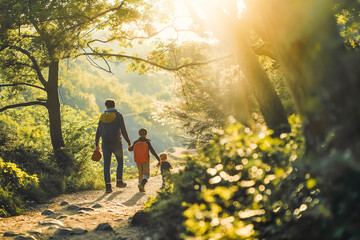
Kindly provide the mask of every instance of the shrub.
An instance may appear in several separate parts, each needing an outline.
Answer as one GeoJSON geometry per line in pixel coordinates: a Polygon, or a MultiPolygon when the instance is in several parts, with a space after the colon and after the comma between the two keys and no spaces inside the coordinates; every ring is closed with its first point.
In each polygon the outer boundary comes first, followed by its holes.
{"type": "Polygon", "coordinates": [[[44,195],[44,193],[39,187],[39,181],[37,175],[30,175],[18,168],[16,164],[7,162],[4,162],[2,158],[0,158],[0,217],[6,217],[17,214],[21,213],[24,206],[26,200],[30,201],[39,200],[38,198],[40,195],[44,195]]]}
{"type": "Polygon", "coordinates": [[[7,179],[12,179],[10,176],[20,171],[25,172],[31,176],[36,176],[37,182],[36,189],[30,185],[15,193],[11,189],[3,187],[0,193],[1,199],[2,209],[8,209],[1,212],[3,216],[19,215],[26,206],[24,201],[29,199],[38,203],[46,202],[49,198],[57,196],[63,193],[99,188],[103,186],[102,168],[100,164],[96,163],[91,160],[91,155],[94,148],[94,137],[96,124],[94,119],[89,117],[80,111],[64,106],[62,109],[63,133],[66,147],[54,152],[52,151],[47,122],[39,119],[45,118],[39,110],[32,114],[28,113],[26,109],[17,114],[12,111],[8,111],[0,117],[0,157],[8,164],[15,164],[18,170],[12,171],[7,179]],[[17,124],[23,119],[28,121],[17,124]]]}
{"type": "MultiPolygon", "coordinates": [[[[256,132],[237,124],[230,125],[216,135],[211,143],[203,147],[197,156],[188,160],[185,169],[174,183],[173,189],[169,194],[161,193],[152,203],[149,210],[157,225],[157,232],[153,235],[153,239],[178,239],[196,237],[196,239],[320,239],[331,239],[332,233],[322,224],[332,220],[329,198],[321,195],[322,182],[323,178],[310,168],[309,161],[304,161],[304,140],[300,131],[301,127],[297,117],[293,116],[289,119],[292,125],[292,132],[288,134],[282,134],[280,138],[271,138],[271,131],[261,126],[256,132]]],[[[348,188],[354,189],[353,184],[348,188]]]]}
{"type": "Polygon", "coordinates": [[[298,117],[293,116],[289,119],[292,126],[292,133],[283,134],[278,138],[271,138],[271,132],[264,127],[255,132],[234,123],[218,133],[211,143],[202,147],[197,156],[188,160],[185,170],[174,181],[173,188],[162,192],[148,204],[148,209],[154,220],[157,230],[152,239],[181,239],[186,238],[207,239],[263,239],[274,240],[297,239],[360,239],[359,225],[360,197],[360,166],[357,156],[359,156],[359,142],[348,142],[347,149],[337,149],[324,145],[328,149],[322,156],[305,153],[304,143],[298,117]]]}

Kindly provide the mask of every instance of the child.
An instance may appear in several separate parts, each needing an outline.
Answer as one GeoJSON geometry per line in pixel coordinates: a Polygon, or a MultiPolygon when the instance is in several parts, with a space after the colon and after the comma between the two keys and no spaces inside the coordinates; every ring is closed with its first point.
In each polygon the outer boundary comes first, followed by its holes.
{"type": "Polygon", "coordinates": [[[145,192],[145,185],[147,182],[150,176],[150,158],[149,151],[153,154],[160,164],[160,159],[159,157],[153,148],[150,142],[150,139],[147,139],[147,130],[144,128],[142,128],[138,131],[139,135],[139,139],[134,142],[132,146],[127,149],[130,151],[134,151],[134,161],[136,162],[139,173],[139,183],[138,187],[140,192],[145,192]]]}
{"type": "Polygon", "coordinates": [[[173,168],[169,162],[167,160],[167,154],[165,153],[161,153],[160,156],[161,164],[158,164],[157,167],[160,167],[161,165],[162,182],[163,180],[162,187],[163,188],[165,187],[165,183],[166,179],[170,174],[170,169],[174,169],[173,168]]]}

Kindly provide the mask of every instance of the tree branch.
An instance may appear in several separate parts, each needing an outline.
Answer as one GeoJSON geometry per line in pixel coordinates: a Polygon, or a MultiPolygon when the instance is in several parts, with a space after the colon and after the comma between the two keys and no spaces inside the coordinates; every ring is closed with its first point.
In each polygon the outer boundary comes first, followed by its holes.
{"type": "Polygon", "coordinates": [[[12,84],[0,84],[0,88],[3,87],[11,86],[24,85],[40,89],[45,91],[45,88],[31,84],[25,83],[14,83],[12,84]]]}
{"type": "Polygon", "coordinates": [[[256,46],[253,46],[252,48],[255,53],[255,54],[259,55],[263,55],[268,57],[274,60],[276,60],[276,58],[271,48],[271,47],[270,43],[268,43],[264,42],[256,46]]]}
{"type": "Polygon", "coordinates": [[[36,60],[33,56],[31,56],[30,52],[20,47],[16,46],[11,46],[10,48],[18,51],[24,54],[29,57],[29,58],[32,62],[34,68],[40,81],[46,89],[47,83],[41,72],[41,70],[36,60]]]}
{"type": "Polygon", "coordinates": [[[29,35],[25,34],[21,36],[24,38],[37,38],[40,36],[33,35],[29,35]]]}
{"type": "Polygon", "coordinates": [[[157,64],[157,63],[138,57],[126,55],[118,54],[114,54],[106,53],[108,54],[90,53],[84,53],[76,56],[76,57],[81,56],[91,56],[110,57],[123,58],[144,62],[156,67],[158,67],[165,70],[172,71],[176,71],[186,67],[196,66],[209,64],[210,63],[222,60],[231,57],[231,55],[226,56],[201,62],[196,62],[185,64],[179,66],[173,67],[169,67],[157,64]]]}
{"type": "MultiPolygon", "coordinates": [[[[106,70],[107,72],[112,73],[111,70],[111,68],[106,58],[102,56],[102,58],[107,65],[108,69],[109,70],[106,70]]],[[[90,45],[91,44],[87,44],[87,45],[90,49],[91,51],[97,54],[99,54],[98,52],[93,49],[90,45]]],[[[90,58],[91,60],[91,61],[97,65],[99,67],[104,70],[105,70],[105,69],[100,67],[96,62],[88,56],[87,57],[87,58],[90,62],[90,58]]]]}
{"type": "Polygon", "coordinates": [[[108,43],[115,40],[119,38],[121,39],[125,39],[131,41],[131,40],[146,39],[150,39],[164,31],[170,28],[172,28],[176,33],[183,32],[195,32],[193,33],[203,32],[203,31],[192,29],[179,29],[172,25],[169,25],[165,26],[159,30],[150,34],[149,34],[146,36],[137,36],[131,37],[121,36],[117,38],[118,37],[113,37],[105,40],[99,39],[93,39],[88,42],[88,44],[95,42],[106,43],[108,43]]]}
{"type": "Polygon", "coordinates": [[[93,60],[90,56],[86,56],[86,58],[91,65],[99,69],[109,73],[112,73],[110,68],[109,70],[108,70],[102,67],[93,60]]]}
{"type": "Polygon", "coordinates": [[[125,2],[125,0],[123,0],[120,4],[119,6],[109,9],[96,15],[92,17],[88,17],[89,20],[91,21],[105,15],[110,12],[116,11],[121,9],[125,2]]]}
{"type": "Polygon", "coordinates": [[[5,45],[3,46],[0,47],[0,52],[9,47],[9,45],[5,45]]]}
{"type": "Polygon", "coordinates": [[[0,112],[2,112],[8,109],[14,108],[27,106],[38,105],[45,106],[46,108],[46,103],[39,101],[32,101],[34,102],[30,102],[15,104],[6,106],[2,108],[0,108],[0,112]]]}
{"type": "MultiPolygon", "coordinates": [[[[91,22],[98,18],[99,18],[105,15],[110,12],[117,11],[121,9],[125,3],[126,0],[123,0],[117,7],[111,8],[105,11],[91,17],[85,16],[87,18],[88,22],[91,22]]],[[[71,31],[80,27],[85,23],[81,23],[79,24],[74,25],[67,30],[70,31],[71,31]]],[[[84,35],[85,37],[86,35],[96,29],[94,28],[84,35]]]]}

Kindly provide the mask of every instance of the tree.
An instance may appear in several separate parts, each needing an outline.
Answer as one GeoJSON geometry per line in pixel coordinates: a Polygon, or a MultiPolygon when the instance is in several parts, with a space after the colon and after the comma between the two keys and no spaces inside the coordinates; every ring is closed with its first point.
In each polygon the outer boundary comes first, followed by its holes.
{"type": "Polygon", "coordinates": [[[204,30],[210,30],[214,36],[227,45],[233,54],[259,105],[260,110],[269,128],[273,129],[276,136],[278,136],[283,132],[288,132],[290,129],[285,110],[275,89],[268,76],[261,65],[256,54],[265,54],[272,56],[271,52],[264,51],[265,48],[261,48],[253,49],[250,40],[251,26],[247,21],[247,17],[239,19],[237,16],[237,10],[236,1],[227,1],[223,4],[216,3],[208,4],[202,9],[208,17],[204,19],[200,19],[197,15],[191,3],[188,0],[188,8],[193,18],[197,20],[197,23],[201,25],[204,30]]]}
{"type": "MultiPolygon", "coordinates": [[[[359,53],[351,49],[345,49],[344,40],[349,46],[349,38],[341,39],[335,17],[334,4],[331,0],[307,1],[295,1],[290,5],[284,0],[264,1],[249,1],[250,10],[254,15],[254,23],[261,27],[264,36],[270,43],[277,60],[285,75],[298,109],[303,118],[305,135],[309,152],[327,151],[327,148],[320,147],[325,145],[342,148],[347,147],[347,140],[357,140],[358,124],[360,118],[357,103],[360,99],[358,95],[360,71],[357,65],[360,59],[359,53]]],[[[338,11],[342,9],[346,12],[358,12],[360,8],[359,1],[344,1],[339,1],[337,7],[338,11]]],[[[358,30],[359,26],[358,18],[352,21],[351,26],[358,30]]],[[[354,46],[358,45],[359,41],[349,35],[355,41],[354,46]]]]}
{"type": "MultiPolygon", "coordinates": [[[[119,40],[122,47],[129,47],[132,39],[136,39],[136,35],[149,25],[149,16],[143,13],[150,12],[151,5],[142,0],[104,1],[91,0],[87,1],[78,0],[70,1],[25,1],[21,0],[11,1],[0,0],[0,32],[1,36],[0,43],[1,70],[2,81],[7,84],[1,84],[0,87],[12,87],[24,90],[23,86],[41,90],[36,100],[0,107],[0,112],[13,108],[35,105],[43,106],[47,108],[49,116],[51,140],[54,150],[59,149],[64,146],[64,142],[61,130],[60,107],[58,91],[59,79],[59,65],[63,59],[77,57],[87,49],[92,51],[94,55],[99,54],[100,48],[96,47],[96,43],[102,41],[93,34],[105,29],[112,30],[107,42],[119,40]]],[[[103,48],[102,53],[107,52],[103,48]]]]}
{"type": "MultiPolygon", "coordinates": [[[[184,68],[176,72],[174,84],[174,98],[166,101],[159,105],[157,113],[160,121],[176,121],[185,132],[190,134],[184,138],[189,147],[195,148],[198,142],[203,143],[207,143],[212,139],[214,134],[213,129],[220,129],[224,127],[229,117],[232,116],[242,124],[251,128],[255,125],[251,114],[256,111],[254,106],[249,101],[248,87],[233,57],[228,58],[209,64],[184,68]]],[[[169,55],[169,62],[175,65],[176,62],[186,59],[197,62],[216,56],[224,54],[224,50],[221,45],[204,43],[188,42],[184,42],[180,46],[173,47],[174,56],[169,55]]]]}
{"type": "Polygon", "coordinates": [[[145,63],[167,70],[175,71],[184,67],[207,63],[214,60],[198,63],[189,63],[179,66],[167,66],[162,59],[148,60],[135,55],[126,55],[123,49],[131,47],[134,42],[146,40],[156,35],[167,27],[157,31],[151,21],[164,21],[167,17],[167,12],[160,13],[154,10],[162,5],[163,1],[152,3],[144,0],[100,1],[95,0],[85,1],[78,0],[70,1],[53,1],[49,0],[40,2],[17,0],[12,2],[0,1],[0,30],[1,34],[0,51],[3,83],[0,87],[12,87],[22,90],[24,86],[33,88],[38,90],[38,97],[32,101],[0,107],[0,112],[13,108],[35,105],[46,106],[49,115],[51,139],[53,147],[56,150],[64,146],[61,130],[60,109],[58,90],[59,80],[59,65],[63,59],[85,56],[93,66],[111,72],[109,61],[114,60],[130,60],[132,70],[136,70],[143,74],[146,69],[145,63]],[[109,48],[110,44],[119,44],[122,49],[116,52],[109,48]],[[93,59],[101,59],[102,64],[93,59]]]}

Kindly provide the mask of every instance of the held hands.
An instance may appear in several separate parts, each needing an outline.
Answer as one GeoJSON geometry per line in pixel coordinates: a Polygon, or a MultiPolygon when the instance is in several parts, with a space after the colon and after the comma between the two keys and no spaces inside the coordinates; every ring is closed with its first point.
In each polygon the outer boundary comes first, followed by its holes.
{"type": "Polygon", "coordinates": [[[160,160],[156,166],[159,167],[161,166],[161,163],[160,160]]]}

